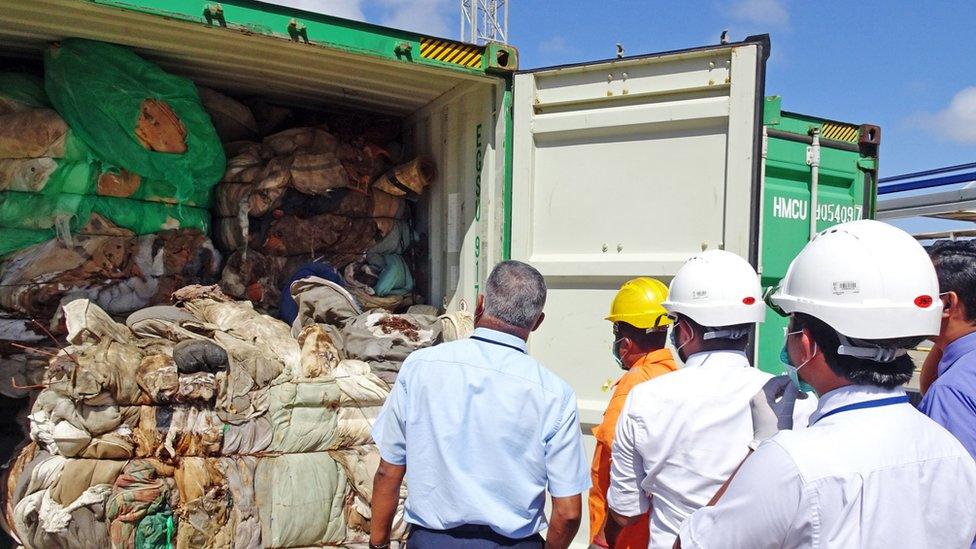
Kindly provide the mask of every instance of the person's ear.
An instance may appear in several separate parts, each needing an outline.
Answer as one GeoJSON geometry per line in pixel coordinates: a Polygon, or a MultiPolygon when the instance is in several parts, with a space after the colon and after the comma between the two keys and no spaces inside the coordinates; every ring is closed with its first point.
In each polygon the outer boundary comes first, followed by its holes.
{"type": "Polygon", "coordinates": [[[678,325],[678,331],[676,339],[679,346],[684,345],[691,341],[695,336],[693,327],[687,322],[682,321],[678,325]]]}
{"type": "Polygon", "coordinates": [[[960,302],[958,294],[951,290],[944,295],[943,306],[943,318],[949,318],[953,316],[960,316],[965,318],[965,311],[962,310],[964,306],[960,302]]]}
{"type": "Polygon", "coordinates": [[[625,354],[629,354],[635,350],[636,346],[635,342],[629,337],[624,337],[619,340],[618,348],[618,352],[622,358],[625,354]]]}
{"type": "Polygon", "coordinates": [[[539,317],[538,317],[534,326],[532,329],[533,332],[537,330],[541,325],[545,318],[545,313],[540,313],[539,317]]]}
{"type": "Polygon", "coordinates": [[[801,346],[799,350],[801,354],[802,360],[801,362],[807,362],[813,358],[819,350],[810,332],[807,328],[803,328],[799,338],[797,338],[801,346]]]}
{"type": "Polygon", "coordinates": [[[478,322],[484,313],[485,305],[485,297],[483,293],[477,297],[475,310],[474,314],[475,322],[478,322]]]}

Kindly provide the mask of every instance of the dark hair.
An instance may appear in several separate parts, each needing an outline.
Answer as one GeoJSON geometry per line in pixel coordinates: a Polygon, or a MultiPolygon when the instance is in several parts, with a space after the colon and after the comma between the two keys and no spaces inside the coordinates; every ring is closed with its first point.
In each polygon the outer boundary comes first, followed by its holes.
{"type": "MultiPolygon", "coordinates": [[[[890,389],[904,384],[911,379],[915,366],[910,356],[906,355],[898,357],[892,362],[885,363],[839,354],[837,349],[841,344],[838,333],[824,322],[812,316],[796,312],[793,317],[793,330],[807,329],[823,354],[828,367],[836,374],[854,383],[881,387],[890,389]]],[[[853,344],[868,345],[878,345],[884,347],[906,349],[915,347],[927,338],[924,337],[912,337],[880,340],[862,340],[849,338],[853,344]]]]}
{"type": "Polygon", "coordinates": [[[749,330],[749,335],[738,339],[724,338],[710,339],[702,341],[702,350],[714,351],[715,350],[724,350],[745,351],[754,332],[755,324],[743,324],[720,327],[706,327],[685,315],[679,315],[680,323],[687,323],[694,328],[694,331],[699,334],[718,329],[749,330]]]}
{"type": "Polygon", "coordinates": [[[635,343],[641,350],[648,351],[664,348],[667,340],[667,331],[655,331],[649,332],[642,328],[638,328],[622,321],[615,323],[617,338],[626,337],[635,343]]]}
{"type": "Polygon", "coordinates": [[[929,254],[935,268],[941,293],[950,292],[955,292],[964,307],[966,321],[976,320],[976,240],[941,240],[934,243],[929,249],[929,254]]]}

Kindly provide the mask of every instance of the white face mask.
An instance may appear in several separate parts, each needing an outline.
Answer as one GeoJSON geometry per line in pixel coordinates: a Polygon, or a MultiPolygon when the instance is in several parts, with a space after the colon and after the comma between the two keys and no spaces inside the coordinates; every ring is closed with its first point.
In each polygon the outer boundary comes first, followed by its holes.
{"type": "Polygon", "coordinates": [[[678,339],[678,331],[679,321],[675,318],[672,323],[671,330],[669,335],[671,343],[675,350],[675,353],[682,362],[687,358],[681,356],[681,349],[691,341],[689,340],[683,343],[679,344],[678,339]]]}

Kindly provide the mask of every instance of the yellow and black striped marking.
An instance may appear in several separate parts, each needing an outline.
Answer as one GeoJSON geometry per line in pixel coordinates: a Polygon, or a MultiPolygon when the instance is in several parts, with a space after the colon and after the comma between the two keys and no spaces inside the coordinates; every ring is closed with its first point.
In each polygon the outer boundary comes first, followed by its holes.
{"type": "Polygon", "coordinates": [[[839,141],[854,143],[858,142],[858,127],[850,125],[830,122],[826,122],[822,126],[820,134],[824,138],[839,141]]]}
{"type": "Polygon", "coordinates": [[[484,51],[483,47],[440,39],[428,38],[421,38],[421,58],[451,63],[470,68],[480,68],[484,51]]]}

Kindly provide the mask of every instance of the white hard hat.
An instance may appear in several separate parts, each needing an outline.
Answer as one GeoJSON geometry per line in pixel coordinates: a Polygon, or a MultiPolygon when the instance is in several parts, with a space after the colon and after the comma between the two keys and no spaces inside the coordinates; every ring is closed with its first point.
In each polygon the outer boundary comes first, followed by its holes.
{"type": "Polygon", "coordinates": [[[685,315],[704,327],[719,327],[763,322],[765,317],[765,307],[762,301],[762,289],[756,272],[750,264],[736,254],[722,250],[708,250],[694,256],[682,266],[671,281],[668,300],[661,303],[669,313],[685,315]]]}
{"type": "Polygon", "coordinates": [[[770,297],[771,305],[786,314],[804,313],[819,319],[847,338],[874,340],[936,335],[940,331],[942,304],[939,298],[939,285],[933,265],[923,247],[912,236],[897,228],[874,220],[861,220],[837,225],[816,235],[792,262],[778,289],[770,297]]]}

